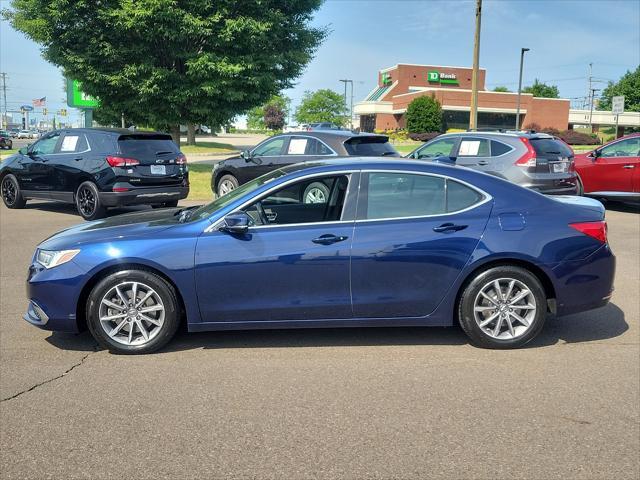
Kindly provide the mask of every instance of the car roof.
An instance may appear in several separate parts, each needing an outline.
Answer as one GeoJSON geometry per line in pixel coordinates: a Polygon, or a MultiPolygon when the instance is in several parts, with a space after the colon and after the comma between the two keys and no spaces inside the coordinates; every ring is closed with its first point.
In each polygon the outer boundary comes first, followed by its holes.
{"type": "Polygon", "coordinates": [[[454,132],[442,134],[434,138],[440,138],[448,136],[459,136],[492,137],[497,136],[517,138],[546,138],[551,139],[555,138],[554,136],[543,132],[527,131],[467,131],[463,132],[454,132]]]}
{"type": "Polygon", "coordinates": [[[68,128],[56,130],[57,131],[66,132],[71,131],[81,133],[88,133],[97,132],[120,136],[123,135],[148,136],[158,136],[156,135],[170,136],[169,134],[164,132],[150,131],[146,131],[132,130],[119,128],[97,127],[91,128],[68,128]]]}
{"type": "Polygon", "coordinates": [[[433,162],[426,162],[423,160],[413,160],[400,157],[393,157],[393,161],[386,157],[344,157],[322,160],[315,160],[293,164],[279,169],[287,174],[302,171],[324,170],[328,167],[332,169],[343,171],[367,169],[402,170],[415,170],[417,166],[421,168],[430,167],[435,167],[444,171],[471,170],[463,167],[454,167],[433,162]]]}
{"type": "Polygon", "coordinates": [[[361,137],[380,137],[389,138],[386,136],[373,133],[366,133],[356,132],[349,130],[315,130],[313,131],[287,132],[279,135],[286,136],[303,136],[316,137],[323,140],[328,139],[345,139],[361,137]]]}

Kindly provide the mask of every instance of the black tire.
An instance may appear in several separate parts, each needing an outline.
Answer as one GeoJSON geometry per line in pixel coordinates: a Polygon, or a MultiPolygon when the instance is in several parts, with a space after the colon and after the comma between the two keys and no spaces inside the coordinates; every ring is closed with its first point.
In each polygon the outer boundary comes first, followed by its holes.
{"type": "Polygon", "coordinates": [[[230,174],[224,174],[218,181],[216,189],[216,193],[218,197],[220,197],[239,187],[239,183],[237,178],[230,174]]]}
{"type": "Polygon", "coordinates": [[[330,190],[326,184],[322,182],[313,182],[306,187],[303,193],[301,201],[306,204],[311,203],[327,203],[329,199],[330,190]],[[313,197],[318,199],[318,201],[313,201],[307,196],[314,191],[322,196],[313,197]],[[324,201],[320,201],[321,198],[324,201]]]}
{"type": "Polygon", "coordinates": [[[584,194],[584,187],[581,179],[579,175],[576,176],[577,195],[579,196],[583,196],[584,194]]]}
{"type": "Polygon", "coordinates": [[[3,202],[7,208],[14,209],[19,209],[25,207],[26,201],[23,197],[16,177],[12,174],[7,174],[2,180],[0,187],[3,202]]]}
{"type": "MultiPolygon", "coordinates": [[[[149,271],[143,270],[123,270],[109,275],[100,281],[92,290],[87,300],[86,309],[86,316],[88,328],[97,342],[113,353],[124,354],[144,354],[153,352],[165,346],[174,336],[180,323],[181,312],[174,288],[163,278],[149,271]],[[141,285],[151,287],[158,295],[164,308],[164,317],[162,325],[157,327],[158,331],[154,334],[155,329],[148,332],[154,336],[144,343],[129,345],[119,342],[110,336],[105,329],[112,325],[108,323],[103,326],[99,319],[102,300],[116,286],[129,282],[136,282],[141,285]]],[[[143,334],[138,326],[133,329],[139,337],[143,334]]],[[[129,322],[119,331],[126,335],[124,329],[131,328],[129,322]]],[[[121,292],[131,300],[131,294],[125,289],[121,292]]],[[[138,301],[143,294],[141,286],[137,297],[138,301]]],[[[155,328],[154,324],[146,323],[147,328],[155,328]]]]}
{"type": "MultiPolygon", "coordinates": [[[[458,307],[458,321],[473,345],[483,348],[498,349],[509,349],[521,347],[536,337],[543,327],[547,313],[547,301],[544,289],[539,279],[529,271],[520,267],[506,265],[491,268],[479,272],[467,283],[459,300],[458,307]],[[535,310],[531,313],[522,314],[528,311],[515,308],[516,313],[523,316],[530,315],[527,319],[528,328],[513,319],[510,314],[511,310],[502,306],[510,323],[516,324],[515,329],[520,329],[521,333],[515,330],[516,334],[513,338],[496,338],[482,328],[476,319],[476,300],[481,298],[481,291],[497,280],[516,280],[526,287],[535,300],[535,310]]],[[[506,322],[499,316],[501,326],[498,325],[498,320],[487,325],[487,330],[493,330],[496,326],[499,332],[498,336],[507,337],[511,335],[506,322]]],[[[478,313],[480,320],[484,320],[498,312],[498,306],[494,310],[483,313],[478,313]]],[[[524,291],[515,286],[514,296],[524,291]]],[[[492,303],[487,303],[490,307],[477,306],[481,309],[493,308],[492,303]]],[[[501,293],[506,294],[506,290],[501,293]]]]}
{"type": "Polygon", "coordinates": [[[75,195],[75,202],[77,211],[84,219],[89,221],[103,218],[106,214],[107,209],[101,204],[97,187],[93,182],[87,181],[79,185],[75,195]]]}

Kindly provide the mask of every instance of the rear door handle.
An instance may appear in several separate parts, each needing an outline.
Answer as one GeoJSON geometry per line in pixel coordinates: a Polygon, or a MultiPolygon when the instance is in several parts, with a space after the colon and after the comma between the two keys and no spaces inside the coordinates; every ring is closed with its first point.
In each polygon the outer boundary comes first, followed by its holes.
{"type": "Polygon", "coordinates": [[[480,166],[485,166],[489,165],[489,162],[485,161],[479,161],[478,164],[480,166]]]}
{"type": "Polygon", "coordinates": [[[452,223],[445,223],[441,225],[433,228],[433,231],[440,233],[444,233],[448,232],[459,231],[467,228],[467,225],[456,225],[452,223]]]}
{"type": "Polygon", "coordinates": [[[624,165],[623,168],[626,169],[631,169],[635,168],[635,165],[624,165]]]}
{"type": "Polygon", "coordinates": [[[75,161],[79,161],[83,160],[83,157],[78,157],[74,158],[75,161]]]}
{"type": "Polygon", "coordinates": [[[338,236],[331,234],[324,234],[326,235],[321,235],[321,236],[312,240],[312,242],[317,244],[328,245],[346,240],[349,237],[345,236],[338,236]]]}

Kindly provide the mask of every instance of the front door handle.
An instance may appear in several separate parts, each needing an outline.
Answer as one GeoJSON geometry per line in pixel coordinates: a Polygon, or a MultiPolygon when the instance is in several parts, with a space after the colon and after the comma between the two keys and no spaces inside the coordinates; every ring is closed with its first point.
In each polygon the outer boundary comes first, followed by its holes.
{"type": "Polygon", "coordinates": [[[626,169],[631,169],[635,168],[635,165],[624,165],[623,168],[626,169]]]}
{"type": "Polygon", "coordinates": [[[448,232],[459,231],[467,228],[469,226],[465,225],[456,225],[452,223],[445,223],[441,225],[433,228],[433,231],[440,233],[444,233],[448,232]]]}
{"type": "Polygon", "coordinates": [[[324,234],[326,235],[321,235],[321,236],[312,240],[313,243],[325,245],[329,245],[346,240],[349,237],[345,236],[338,236],[331,234],[324,234]]]}
{"type": "Polygon", "coordinates": [[[83,157],[78,157],[74,158],[75,161],[79,161],[83,160],[83,157]]]}
{"type": "Polygon", "coordinates": [[[485,161],[479,161],[478,164],[480,166],[485,166],[489,165],[489,162],[485,161]]]}

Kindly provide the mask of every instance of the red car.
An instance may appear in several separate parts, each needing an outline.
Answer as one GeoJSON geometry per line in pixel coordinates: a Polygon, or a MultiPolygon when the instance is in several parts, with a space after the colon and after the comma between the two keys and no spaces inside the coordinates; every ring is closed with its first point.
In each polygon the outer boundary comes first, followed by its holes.
{"type": "Polygon", "coordinates": [[[574,156],[575,166],[578,175],[578,185],[579,193],[584,195],[613,200],[640,201],[640,133],[634,133],[608,143],[590,152],[578,154],[574,156]]]}

